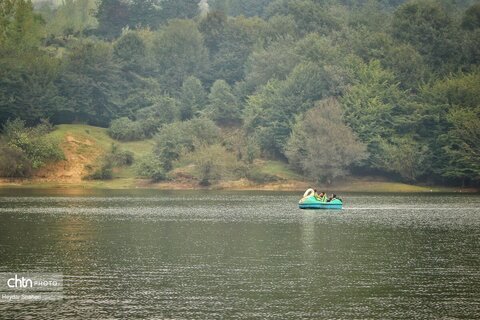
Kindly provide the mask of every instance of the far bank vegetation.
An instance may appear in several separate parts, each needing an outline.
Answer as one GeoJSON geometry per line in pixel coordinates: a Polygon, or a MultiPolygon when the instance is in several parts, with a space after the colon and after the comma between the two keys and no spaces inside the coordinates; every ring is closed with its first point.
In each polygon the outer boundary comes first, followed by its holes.
{"type": "Polygon", "coordinates": [[[119,167],[138,177],[156,181],[189,179],[206,186],[225,179],[246,179],[261,182],[279,179],[262,171],[259,164],[271,161],[285,164],[302,179],[330,184],[348,175],[365,176],[373,175],[402,182],[478,186],[480,182],[480,5],[474,1],[379,1],[249,0],[211,1],[199,11],[198,2],[187,0],[164,0],[159,7],[154,1],[88,0],[67,1],[57,6],[31,3],[27,0],[7,0],[0,7],[0,124],[3,128],[0,143],[0,176],[5,177],[29,177],[46,164],[64,159],[63,151],[48,133],[58,124],[86,124],[106,128],[109,136],[116,141],[88,170],[87,179],[111,179],[119,167]],[[122,149],[121,144],[148,141],[151,148],[134,156],[122,149]]]}

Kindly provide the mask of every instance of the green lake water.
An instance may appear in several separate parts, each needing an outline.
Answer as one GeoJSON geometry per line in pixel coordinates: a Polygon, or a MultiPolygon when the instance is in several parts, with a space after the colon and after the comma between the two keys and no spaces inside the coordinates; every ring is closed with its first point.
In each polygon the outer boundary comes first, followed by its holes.
{"type": "Polygon", "coordinates": [[[459,194],[341,194],[346,202],[342,211],[304,211],[297,208],[300,193],[264,192],[214,192],[135,190],[108,191],[98,190],[46,190],[0,189],[0,272],[39,272],[62,273],[64,278],[63,300],[54,302],[0,303],[0,319],[302,319],[401,319],[480,318],[480,196],[459,194]]]}

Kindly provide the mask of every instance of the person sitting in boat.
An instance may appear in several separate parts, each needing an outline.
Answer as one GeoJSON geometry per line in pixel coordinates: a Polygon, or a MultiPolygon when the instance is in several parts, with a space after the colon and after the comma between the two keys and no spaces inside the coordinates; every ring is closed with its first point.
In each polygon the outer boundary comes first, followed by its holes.
{"type": "Polygon", "coordinates": [[[336,200],[343,201],[339,198],[338,198],[336,194],[330,194],[332,195],[328,198],[327,202],[331,202],[332,200],[336,200]]]}
{"type": "Polygon", "coordinates": [[[320,194],[316,194],[315,192],[315,197],[318,201],[323,202],[327,202],[327,198],[326,193],[322,192],[320,194]]]}

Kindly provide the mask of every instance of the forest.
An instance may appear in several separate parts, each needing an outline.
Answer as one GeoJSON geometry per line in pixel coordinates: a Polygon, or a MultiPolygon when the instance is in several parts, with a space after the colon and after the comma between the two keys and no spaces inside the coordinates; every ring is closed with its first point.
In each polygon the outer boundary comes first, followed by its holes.
{"type": "Polygon", "coordinates": [[[411,183],[475,186],[480,185],[480,2],[464,0],[423,1],[379,0],[67,0],[60,2],[17,0],[0,0],[0,125],[3,129],[0,141],[0,177],[28,177],[37,167],[62,158],[62,154],[47,137],[56,124],[82,123],[107,128],[110,136],[119,141],[154,140],[153,149],[143,158],[135,159],[114,150],[102,160],[103,164],[93,176],[101,179],[109,177],[109,169],[119,163],[134,163],[138,176],[158,181],[168,179],[169,172],[180,164],[193,163],[199,171],[201,185],[208,185],[226,172],[239,177],[255,178],[250,166],[256,159],[274,159],[288,163],[293,170],[313,181],[329,183],[347,175],[377,175],[411,183]]]}

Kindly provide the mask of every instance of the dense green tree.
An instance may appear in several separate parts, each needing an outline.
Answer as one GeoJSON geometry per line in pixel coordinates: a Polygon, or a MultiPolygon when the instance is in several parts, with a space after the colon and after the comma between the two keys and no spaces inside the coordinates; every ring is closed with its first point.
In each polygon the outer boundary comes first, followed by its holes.
{"type": "Polygon", "coordinates": [[[229,15],[234,16],[239,16],[241,15],[250,17],[253,16],[262,16],[265,14],[265,10],[268,5],[272,0],[209,0],[210,7],[214,10],[221,11],[229,15]]]}
{"type": "Polygon", "coordinates": [[[160,3],[161,10],[160,15],[164,21],[171,19],[190,19],[194,17],[198,14],[198,4],[199,0],[162,0],[160,3]]]}
{"type": "Polygon", "coordinates": [[[265,26],[262,31],[262,37],[264,38],[265,42],[280,41],[283,39],[289,38],[296,39],[299,35],[298,28],[295,21],[293,17],[289,15],[274,15],[273,17],[269,18],[268,22],[265,26]]]}
{"type": "Polygon", "coordinates": [[[427,173],[429,169],[426,165],[429,152],[429,149],[427,145],[421,141],[417,140],[410,136],[393,136],[388,143],[384,139],[380,145],[382,156],[379,160],[385,162],[380,166],[385,170],[397,174],[405,180],[409,182],[415,182],[419,176],[427,173]]]}
{"type": "Polygon", "coordinates": [[[166,179],[166,172],[163,163],[153,154],[149,154],[139,159],[135,162],[134,167],[136,173],[139,177],[143,178],[147,178],[154,182],[158,182],[166,179]]]}
{"type": "Polygon", "coordinates": [[[440,138],[445,144],[442,150],[446,153],[448,161],[442,172],[443,176],[450,178],[461,180],[464,186],[465,182],[472,181],[476,182],[480,181],[480,114],[480,105],[473,109],[460,108],[450,111],[447,118],[451,127],[447,134],[440,138]]]}
{"type": "Polygon", "coordinates": [[[222,13],[216,12],[211,12],[200,23],[200,29],[205,36],[207,46],[209,50],[210,64],[209,72],[205,76],[206,82],[211,83],[218,79],[222,79],[231,84],[244,78],[244,66],[252,50],[256,39],[260,37],[260,32],[256,30],[260,29],[261,20],[255,19],[246,19],[242,17],[227,19],[222,13]]]}
{"type": "Polygon", "coordinates": [[[153,52],[155,61],[154,64],[156,69],[155,71],[164,89],[170,92],[176,92],[182,86],[183,82],[187,77],[192,76],[201,77],[207,67],[208,54],[203,42],[203,39],[194,22],[187,20],[173,20],[164,28],[158,31],[154,44],[153,52]]]}
{"type": "Polygon", "coordinates": [[[161,126],[171,123],[179,119],[180,117],[179,101],[177,99],[167,96],[160,96],[155,98],[151,101],[153,105],[138,110],[135,115],[138,122],[140,122],[146,137],[150,137],[154,135],[161,126]]]}
{"type": "Polygon", "coordinates": [[[52,161],[57,161],[64,158],[63,151],[58,147],[58,142],[47,135],[51,129],[51,125],[46,122],[41,123],[34,127],[27,128],[24,120],[16,119],[11,121],[7,121],[3,126],[0,147],[6,153],[0,158],[6,162],[0,164],[0,174],[7,176],[20,177],[29,175],[35,170],[52,161]]]}
{"type": "Polygon", "coordinates": [[[449,179],[455,178],[463,181],[468,179],[467,173],[461,173],[464,169],[472,174],[471,167],[462,155],[468,154],[468,150],[458,151],[469,144],[462,140],[476,137],[475,129],[471,130],[470,136],[460,137],[459,132],[465,133],[469,131],[462,128],[461,121],[467,120],[460,115],[465,114],[472,118],[464,124],[473,128],[478,124],[478,106],[480,87],[480,72],[467,73],[461,73],[439,80],[431,85],[422,87],[419,95],[420,101],[419,107],[416,113],[417,132],[429,146],[431,152],[429,156],[429,170],[436,175],[449,179]],[[456,177],[454,172],[459,173],[456,177]]]}
{"type": "Polygon", "coordinates": [[[246,82],[250,92],[261,85],[265,85],[269,81],[274,79],[279,80],[285,80],[288,75],[299,62],[300,58],[298,54],[295,51],[295,42],[290,38],[272,43],[266,47],[256,49],[250,56],[247,65],[246,82]]]}
{"type": "Polygon", "coordinates": [[[461,57],[458,53],[460,49],[456,39],[458,36],[454,28],[454,22],[452,17],[440,3],[432,1],[411,1],[399,7],[396,11],[392,20],[393,36],[414,46],[418,52],[424,56],[426,61],[433,70],[438,73],[445,73],[454,69],[460,62],[461,57]]]}
{"type": "Polygon", "coordinates": [[[63,96],[68,99],[62,114],[60,121],[74,120],[87,122],[93,124],[107,126],[111,119],[120,113],[118,101],[123,93],[125,93],[125,83],[121,77],[119,65],[114,62],[112,46],[108,43],[96,41],[85,40],[72,47],[65,62],[65,69],[59,82],[59,87],[63,96]]]}
{"type": "Polygon", "coordinates": [[[115,57],[119,59],[122,66],[128,70],[136,71],[137,72],[141,72],[142,67],[145,63],[146,53],[146,47],[144,42],[142,38],[137,34],[133,32],[127,32],[118,39],[115,43],[113,52],[115,57]]]}
{"type": "Polygon", "coordinates": [[[370,156],[367,162],[367,166],[389,171],[389,167],[385,160],[385,155],[382,145],[392,137],[411,132],[413,124],[413,120],[411,115],[413,107],[408,102],[406,93],[399,89],[395,79],[393,73],[382,68],[378,60],[370,62],[372,63],[359,65],[356,74],[357,80],[349,89],[347,93],[342,97],[341,102],[345,109],[344,118],[346,122],[356,133],[362,142],[367,144],[370,156]]]}
{"type": "Polygon", "coordinates": [[[0,4],[0,54],[14,54],[14,52],[22,52],[35,51],[40,43],[43,32],[43,28],[44,22],[41,16],[34,12],[32,2],[28,0],[3,0],[0,4]]]}
{"type": "Polygon", "coordinates": [[[312,32],[316,32],[320,34],[326,35],[341,28],[342,22],[334,13],[329,12],[328,8],[325,6],[312,0],[278,0],[280,1],[275,1],[270,4],[267,10],[269,16],[280,15],[291,15],[294,19],[300,33],[304,35],[312,32]]]}
{"type": "Polygon", "coordinates": [[[109,39],[114,38],[121,34],[121,31],[124,27],[129,25],[130,19],[130,15],[128,3],[122,0],[101,0],[99,3],[94,15],[98,22],[98,29],[99,33],[109,39]]]}
{"type": "Polygon", "coordinates": [[[480,28],[480,3],[476,3],[470,7],[466,10],[462,19],[462,28],[470,30],[472,30],[480,28]]]}
{"type": "Polygon", "coordinates": [[[198,118],[182,122],[177,122],[164,126],[155,137],[155,144],[153,152],[155,156],[162,164],[163,170],[168,171],[172,169],[174,161],[179,159],[182,154],[194,151],[196,147],[203,145],[210,145],[218,141],[219,137],[219,129],[212,121],[204,118],[198,118]]]}
{"type": "Polygon", "coordinates": [[[207,111],[210,118],[215,121],[220,125],[228,125],[237,124],[240,120],[241,113],[239,108],[237,99],[233,93],[231,87],[223,80],[217,80],[213,85],[208,96],[208,109],[207,111]]]}
{"type": "MultiPolygon", "coordinates": [[[[51,10],[50,17],[46,26],[47,34],[60,35],[66,35],[79,33],[91,29],[96,28],[98,24],[96,19],[91,13],[96,10],[97,1],[93,0],[65,0],[57,7],[51,10]]],[[[45,13],[42,9],[42,15],[45,13]]]]}
{"type": "Polygon", "coordinates": [[[146,27],[150,28],[155,29],[165,20],[165,16],[163,12],[166,8],[167,5],[165,3],[170,1],[154,0],[132,0],[129,4],[129,27],[146,27]]]}
{"type": "Polygon", "coordinates": [[[214,11],[208,13],[199,23],[199,29],[202,34],[204,38],[205,44],[211,54],[215,54],[219,49],[223,34],[225,28],[227,24],[227,17],[224,12],[218,11],[214,11]]]}
{"type": "Polygon", "coordinates": [[[319,101],[316,107],[306,112],[304,116],[299,118],[293,128],[292,134],[286,146],[286,154],[290,164],[311,178],[313,178],[320,182],[325,182],[330,183],[336,179],[347,174],[349,166],[365,158],[366,156],[366,147],[360,142],[349,127],[345,125],[342,119],[342,109],[339,103],[333,99],[319,101]]]}
{"type": "Polygon", "coordinates": [[[200,111],[204,109],[207,103],[207,95],[203,87],[201,81],[197,78],[190,75],[183,83],[180,98],[180,116],[181,120],[188,120],[192,118],[200,111]]]}
{"type": "Polygon", "coordinates": [[[117,140],[123,141],[127,141],[140,140],[145,137],[143,129],[140,122],[136,122],[126,117],[123,117],[116,119],[111,122],[107,132],[109,136],[117,140]]]}
{"type": "Polygon", "coordinates": [[[51,58],[40,52],[21,54],[15,57],[8,57],[0,58],[0,123],[4,123],[8,118],[20,118],[25,120],[30,124],[34,124],[41,118],[46,118],[54,116],[58,112],[65,107],[65,99],[61,97],[58,88],[55,83],[58,79],[61,71],[58,60],[51,58]]]}
{"type": "Polygon", "coordinates": [[[248,97],[243,117],[245,129],[248,135],[256,137],[261,148],[265,155],[276,157],[283,157],[284,146],[291,132],[291,122],[296,113],[292,114],[287,111],[298,104],[298,97],[292,96],[285,96],[283,92],[285,84],[279,81],[270,81],[256,93],[248,97]]]}
{"type": "Polygon", "coordinates": [[[61,72],[59,60],[51,57],[39,48],[41,37],[43,33],[43,20],[33,12],[32,2],[23,0],[7,0],[0,3],[0,124],[11,118],[19,118],[27,120],[28,124],[33,124],[43,117],[50,117],[63,105],[64,101],[59,95],[58,89],[55,84],[61,72]]]}
{"type": "MultiPolygon", "coordinates": [[[[177,160],[201,146],[207,151],[211,144],[219,143],[239,160],[250,163],[259,156],[286,160],[291,135],[318,101],[333,97],[338,99],[344,107],[343,120],[368,148],[369,156],[356,167],[356,172],[380,173],[403,180],[478,183],[476,131],[478,121],[480,42],[478,7],[472,0],[447,1],[354,0],[216,0],[202,1],[203,12],[197,0],[68,0],[58,7],[36,4],[37,12],[28,0],[2,0],[0,4],[0,124],[18,117],[33,126],[42,118],[49,118],[55,123],[81,122],[105,126],[119,139],[135,139],[151,137],[159,131],[154,155],[142,163],[155,159],[152,166],[143,166],[144,176],[163,180],[177,160]],[[207,117],[222,125],[222,142],[217,131],[213,140],[196,137],[219,129],[207,117]]],[[[6,171],[25,176],[34,170],[28,156],[3,142],[0,146],[6,171]]],[[[307,152],[318,152],[318,145],[312,145],[307,152]]],[[[242,176],[249,176],[247,164],[242,176]]]]}

